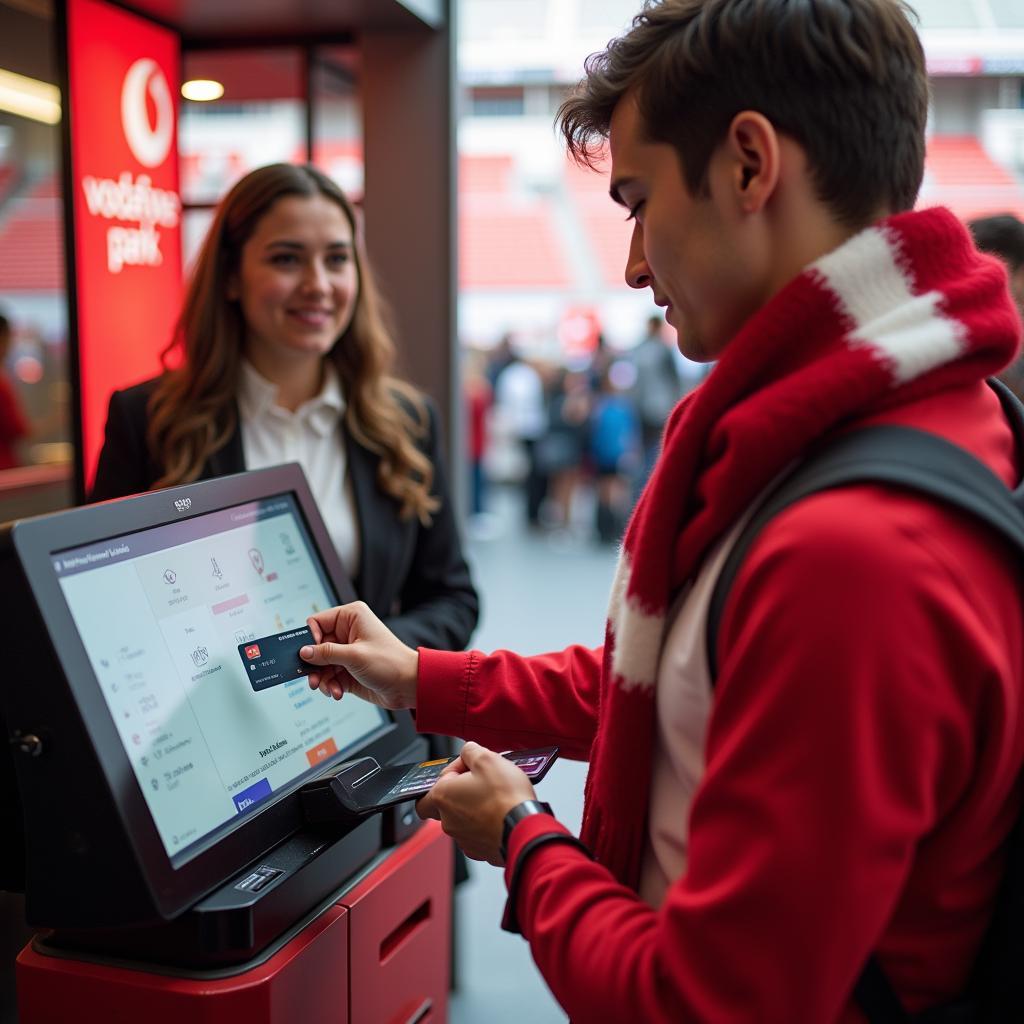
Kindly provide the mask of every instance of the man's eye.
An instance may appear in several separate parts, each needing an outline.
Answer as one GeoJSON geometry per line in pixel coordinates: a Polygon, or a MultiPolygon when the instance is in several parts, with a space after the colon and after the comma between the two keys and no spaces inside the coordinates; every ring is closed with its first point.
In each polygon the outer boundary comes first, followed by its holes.
{"type": "Polygon", "coordinates": [[[641,201],[630,208],[626,219],[627,221],[632,221],[637,219],[645,204],[645,201],[641,201]]]}

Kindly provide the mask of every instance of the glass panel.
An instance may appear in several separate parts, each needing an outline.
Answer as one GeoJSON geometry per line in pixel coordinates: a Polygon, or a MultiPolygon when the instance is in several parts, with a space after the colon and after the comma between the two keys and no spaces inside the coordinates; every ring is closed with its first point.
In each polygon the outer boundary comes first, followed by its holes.
{"type": "Polygon", "coordinates": [[[183,202],[187,205],[214,204],[240,176],[255,168],[270,163],[306,160],[303,66],[300,50],[291,47],[265,50],[222,51],[197,51],[184,54],[185,81],[196,79],[214,80],[224,85],[223,97],[211,102],[182,101],[180,144],[183,202]]]}
{"type": "Polygon", "coordinates": [[[70,501],[69,393],[61,183],[59,105],[53,108],[57,124],[38,119],[20,103],[17,92],[56,86],[53,28],[51,18],[0,5],[0,70],[14,74],[15,94],[0,112],[0,312],[7,324],[0,323],[0,519],[8,518],[15,490],[34,489],[29,505],[19,505],[16,515],[58,507],[70,501]]]}
{"type": "Polygon", "coordinates": [[[314,120],[313,127],[313,163],[335,180],[354,202],[362,201],[364,185],[364,167],[361,112],[358,89],[358,54],[354,48],[320,48],[315,53],[312,82],[314,120]]]}

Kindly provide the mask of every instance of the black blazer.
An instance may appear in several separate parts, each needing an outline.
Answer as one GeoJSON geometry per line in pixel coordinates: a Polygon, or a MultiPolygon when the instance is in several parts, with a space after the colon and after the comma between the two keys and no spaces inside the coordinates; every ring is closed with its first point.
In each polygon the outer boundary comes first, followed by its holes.
{"type": "MultiPolygon", "coordinates": [[[[428,436],[419,444],[434,466],[433,494],[441,501],[430,527],[424,528],[415,517],[401,521],[398,501],[380,492],[375,479],[380,458],[352,439],[339,423],[353,486],[360,542],[360,571],[353,583],[358,594],[402,641],[412,646],[456,651],[466,646],[478,619],[478,599],[461,547],[445,476],[435,408],[428,402],[430,420],[428,436]]],[[[146,442],[147,416],[146,407],[155,379],[111,395],[103,445],[90,500],[96,501],[148,491],[162,473],[148,453],[146,442]]],[[[245,470],[240,425],[236,427],[227,444],[209,458],[198,479],[208,479],[245,470]]]]}

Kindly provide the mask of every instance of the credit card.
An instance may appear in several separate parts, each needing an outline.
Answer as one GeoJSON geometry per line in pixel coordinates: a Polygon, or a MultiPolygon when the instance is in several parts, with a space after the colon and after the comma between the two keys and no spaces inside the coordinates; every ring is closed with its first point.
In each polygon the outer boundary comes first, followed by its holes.
{"type": "Polygon", "coordinates": [[[238,645],[238,651],[253,690],[260,691],[276,685],[287,683],[306,676],[311,666],[301,660],[298,654],[300,647],[314,643],[309,627],[301,627],[243,643],[238,645]]]}

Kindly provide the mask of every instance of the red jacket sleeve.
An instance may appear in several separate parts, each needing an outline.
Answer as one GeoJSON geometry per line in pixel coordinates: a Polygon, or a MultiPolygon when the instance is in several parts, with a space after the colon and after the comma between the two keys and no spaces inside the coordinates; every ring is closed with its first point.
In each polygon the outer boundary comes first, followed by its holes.
{"type": "Polygon", "coordinates": [[[498,750],[558,745],[562,756],[587,761],[595,733],[603,648],[591,649],[574,645],[561,652],[525,657],[504,650],[485,655],[478,651],[462,652],[443,652],[420,649],[417,701],[417,727],[420,731],[459,736],[498,750]]]}
{"type": "MultiPolygon", "coordinates": [[[[736,582],[720,633],[721,668],[707,740],[705,773],[691,808],[687,869],[655,911],[567,843],[544,844],[524,863],[516,908],[523,933],[550,988],[571,1018],[586,1022],[640,1020],[649,1024],[749,1020],[782,1024],[860,1019],[848,1002],[857,974],[914,887],[915,870],[925,864],[943,878],[942,828],[981,795],[982,804],[1005,799],[1020,762],[1020,700],[1013,681],[1021,671],[1020,607],[1005,554],[993,539],[922,503],[866,487],[811,498],[778,517],[754,546],[736,582]],[[1003,701],[1003,720],[1017,724],[985,739],[992,773],[979,770],[976,715],[1003,701]]],[[[982,931],[1000,867],[991,863],[1009,821],[959,820],[978,850],[978,862],[957,865],[976,877],[951,937],[947,906],[935,909],[934,929],[919,916],[897,963],[882,957],[912,1009],[959,989],[982,931]]],[[[528,836],[513,832],[508,871],[528,836]]],[[[935,877],[924,888],[934,897],[935,877]]]]}

